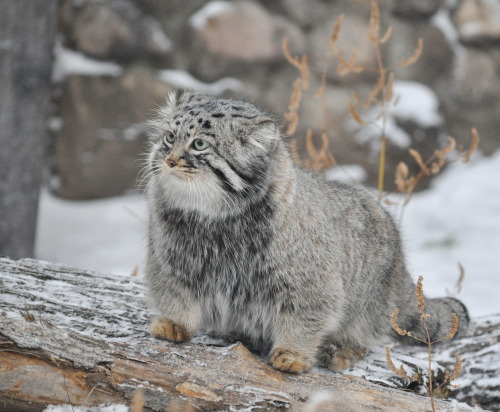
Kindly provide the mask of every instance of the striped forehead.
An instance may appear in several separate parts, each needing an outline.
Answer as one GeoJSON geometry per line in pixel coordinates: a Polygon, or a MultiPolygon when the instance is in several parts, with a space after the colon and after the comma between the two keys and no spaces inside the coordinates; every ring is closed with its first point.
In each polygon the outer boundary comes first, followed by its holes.
{"type": "Polygon", "coordinates": [[[213,120],[206,116],[206,114],[199,112],[190,113],[185,111],[179,110],[174,116],[171,126],[172,130],[177,138],[183,138],[187,140],[196,135],[201,134],[209,135],[215,137],[215,130],[216,126],[213,120]]]}
{"type": "Polygon", "coordinates": [[[262,114],[255,106],[240,102],[228,100],[207,100],[201,99],[193,99],[176,107],[171,124],[172,131],[180,138],[188,139],[200,133],[216,137],[216,130],[220,129],[229,123],[233,123],[241,121],[254,119],[262,114]]]}
{"type": "Polygon", "coordinates": [[[178,113],[187,115],[197,119],[198,123],[200,118],[209,119],[213,119],[213,121],[218,121],[234,119],[253,119],[262,114],[261,111],[254,106],[244,102],[222,99],[215,100],[206,98],[205,96],[200,96],[188,100],[178,108],[178,113]]]}

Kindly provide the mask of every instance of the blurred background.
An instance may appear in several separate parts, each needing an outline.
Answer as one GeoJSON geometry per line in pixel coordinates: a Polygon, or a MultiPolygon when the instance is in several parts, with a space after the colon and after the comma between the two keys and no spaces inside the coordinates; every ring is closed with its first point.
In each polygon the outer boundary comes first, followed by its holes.
{"type": "MultiPolygon", "coordinates": [[[[357,62],[369,67],[376,67],[377,55],[369,40],[370,2],[366,0],[245,0],[237,1],[167,0],[39,0],[2,3],[3,14],[0,18],[1,87],[4,91],[0,108],[1,129],[0,136],[0,254],[16,257],[30,256],[122,275],[140,272],[144,257],[146,210],[136,183],[146,145],[145,122],[164,101],[166,94],[173,89],[193,89],[220,96],[246,99],[282,118],[289,105],[293,84],[299,73],[285,58],[281,45],[286,36],[292,55],[308,55],[312,89],[319,88],[334,22],[341,13],[345,15],[338,46],[356,54],[357,62]]],[[[498,281],[500,213],[500,189],[495,175],[500,172],[499,138],[500,122],[500,2],[488,0],[379,0],[382,31],[392,25],[394,35],[383,48],[383,57],[389,66],[413,54],[419,38],[423,39],[423,54],[415,64],[395,71],[398,103],[389,114],[385,189],[394,190],[394,172],[399,161],[408,162],[411,174],[420,170],[407,152],[411,146],[426,158],[445,143],[448,135],[455,137],[459,145],[469,145],[471,128],[476,126],[481,136],[480,149],[469,164],[451,166],[433,183],[424,180],[418,188],[427,190],[414,196],[401,223],[408,244],[410,265],[415,276],[423,274],[438,295],[452,288],[458,275],[457,262],[461,261],[470,277],[469,290],[476,290],[468,299],[478,313],[491,312],[497,299],[484,300],[482,285],[498,281]]],[[[368,185],[376,185],[378,166],[378,138],[356,127],[349,112],[353,91],[361,95],[372,89],[377,75],[370,71],[340,77],[333,63],[326,76],[326,125],[311,98],[302,104],[297,137],[299,156],[307,158],[304,135],[309,128],[319,137],[323,126],[328,129],[329,147],[342,171],[368,185]]],[[[334,166],[326,172],[331,178],[343,177],[334,166]]]]}

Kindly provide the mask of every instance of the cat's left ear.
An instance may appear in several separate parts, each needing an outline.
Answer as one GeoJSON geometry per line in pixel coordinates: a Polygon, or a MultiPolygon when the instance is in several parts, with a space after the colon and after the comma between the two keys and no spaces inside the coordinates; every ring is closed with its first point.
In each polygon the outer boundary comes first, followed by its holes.
{"type": "Polygon", "coordinates": [[[280,140],[279,128],[277,122],[269,116],[260,116],[252,120],[251,125],[251,132],[246,137],[246,144],[252,145],[265,151],[267,151],[276,144],[276,142],[280,140]]]}

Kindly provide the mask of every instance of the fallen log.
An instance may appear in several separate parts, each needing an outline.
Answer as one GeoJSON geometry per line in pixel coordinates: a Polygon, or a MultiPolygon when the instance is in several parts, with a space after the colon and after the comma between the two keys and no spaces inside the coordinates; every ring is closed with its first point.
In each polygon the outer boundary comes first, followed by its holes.
{"type": "MultiPolygon", "coordinates": [[[[139,387],[144,397],[144,411],[164,411],[180,399],[192,406],[193,410],[214,411],[265,410],[318,410],[312,404],[322,402],[328,410],[353,411],[374,409],[388,411],[430,411],[430,398],[396,388],[401,382],[386,365],[384,348],[377,348],[352,369],[340,374],[317,368],[305,375],[291,375],[278,372],[240,343],[201,332],[188,344],[177,345],[151,338],[148,333],[149,313],[145,304],[144,287],[140,278],[111,276],[29,259],[19,260],[0,258],[0,411],[41,411],[49,405],[63,404],[92,406],[108,404],[129,404],[139,387]]],[[[498,373],[500,354],[500,316],[494,316],[475,322],[470,336],[435,348],[436,370],[454,362],[453,354],[459,352],[463,358],[461,388],[452,392],[452,396],[463,401],[478,403],[493,410],[500,408],[498,373]]],[[[391,350],[395,363],[405,363],[406,368],[424,369],[426,349],[395,345],[391,350]]],[[[464,403],[436,400],[438,411],[466,411],[474,409],[464,403]]]]}

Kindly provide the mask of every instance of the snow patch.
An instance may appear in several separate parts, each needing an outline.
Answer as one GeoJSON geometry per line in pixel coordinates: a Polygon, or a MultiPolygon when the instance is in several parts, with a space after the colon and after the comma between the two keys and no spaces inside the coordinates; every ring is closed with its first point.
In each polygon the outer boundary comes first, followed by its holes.
{"type": "Polygon", "coordinates": [[[123,68],[115,63],[99,61],[88,57],[81,53],[65,48],[57,41],[55,48],[55,57],[52,75],[52,80],[55,82],[59,82],[72,75],[95,76],[120,76],[123,72],[123,68]]]}
{"type": "Polygon", "coordinates": [[[443,120],[442,116],[438,113],[439,107],[439,100],[433,91],[428,87],[420,83],[409,81],[396,81],[393,88],[393,92],[395,96],[392,103],[395,105],[391,108],[391,114],[398,119],[405,121],[412,121],[425,128],[438,126],[442,124],[443,120]],[[396,103],[396,99],[400,100],[396,103]]]}
{"type": "Polygon", "coordinates": [[[395,81],[393,87],[393,99],[387,105],[385,124],[382,114],[382,109],[378,106],[373,107],[366,111],[362,116],[367,125],[362,126],[358,125],[354,120],[350,119],[347,124],[351,129],[358,130],[356,137],[359,143],[365,143],[370,142],[374,151],[377,152],[380,150],[380,142],[383,129],[388,140],[400,148],[408,148],[411,144],[412,138],[397,124],[397,120],[402,121],[411,121],[423,128],[436,127],[441,125],[443,121],[442,117],[439,113],[439,100],[433,91],[426,86],[420,83],[409,81],[395,81]]]}
{"type": "Polygon", "coordinates": [[[361,182],[365,181],[367,177],[367,174],[365,170],[362,166],[355,164],[350,165],[343,165],[335,166],[328,168],[325,172],[325,178],[328,180],[334,180],[346,182],[346,183],[361,182]]]}
{"type": "Polygon", "coordinates": [[[488,158],[477,157],[471,162],[466,164],[459,162],[453,163],[439,176],[435,179],[430,190],[415,194],[405,210],[402,227],[410,273],[424,276],[424,292],[431,297],[442,296],[455,285],[459,275],[458,261],[465,267],[465,278],[459,298],[464,301],[473,317],[500,312],[500,303],[491,286],[498,282],[498,268],[500,261],[500,235],[500,186],[494,176],[500,175],[500,150],[488,158]]]}
{"type": "Polygon", "coordinates": [[[140,267],[145,260],[146,234],[146,224],[147,216],[145,199],[139,195],[129,195],[117,198],[81,202],[62,200],[50,194],[47,190],[42,190],[39,211],[40,218],[38,222],[36,248],[36,257],[55,262],[59,262],[76,267],[128,276],[136,267],[140,267]]]}
{"type": "Polygon", "coordinates": [[[189,18],[188,23],[193,27],[199,30],[202,30],[210,19],[219,15],[226,13],[234,8],[234,5],[228,1],[221,1],[212,1],[208,3],[204,6],[198,11],[189,18]]]}
{"type": "Polygon", "coordinates": [[[465,50],[459,39],[459,35],[457,30],[451,19],[450,12],[450,6],[443,6],[434,15],[431,20],[431,23],[441,31],[451,46],[455,54],[461,53],[465,50]]]}
{"type": "Polygon", "coordinates": [[[243,90],[243,83],[235,78],[228,77],[220,79],[213,83],[205,83],[195,78],[187,72],[182,70],[161,70],[158,74],[159,79],[176,88],[192,90],[198,91],[213,95],[219,95],[227,91],[233,91],[237,92],[243,90]]]}
{"type": "Polygon", "coordinates": [[[146,28],[149,29],[151,42],[155,45],[157,49],[164,52],[169,52],[172,48],[172,42],[167,37],[163,31],[162,27],[161,27],[160,23],[152,19],[148,19],[146,28]]]}

